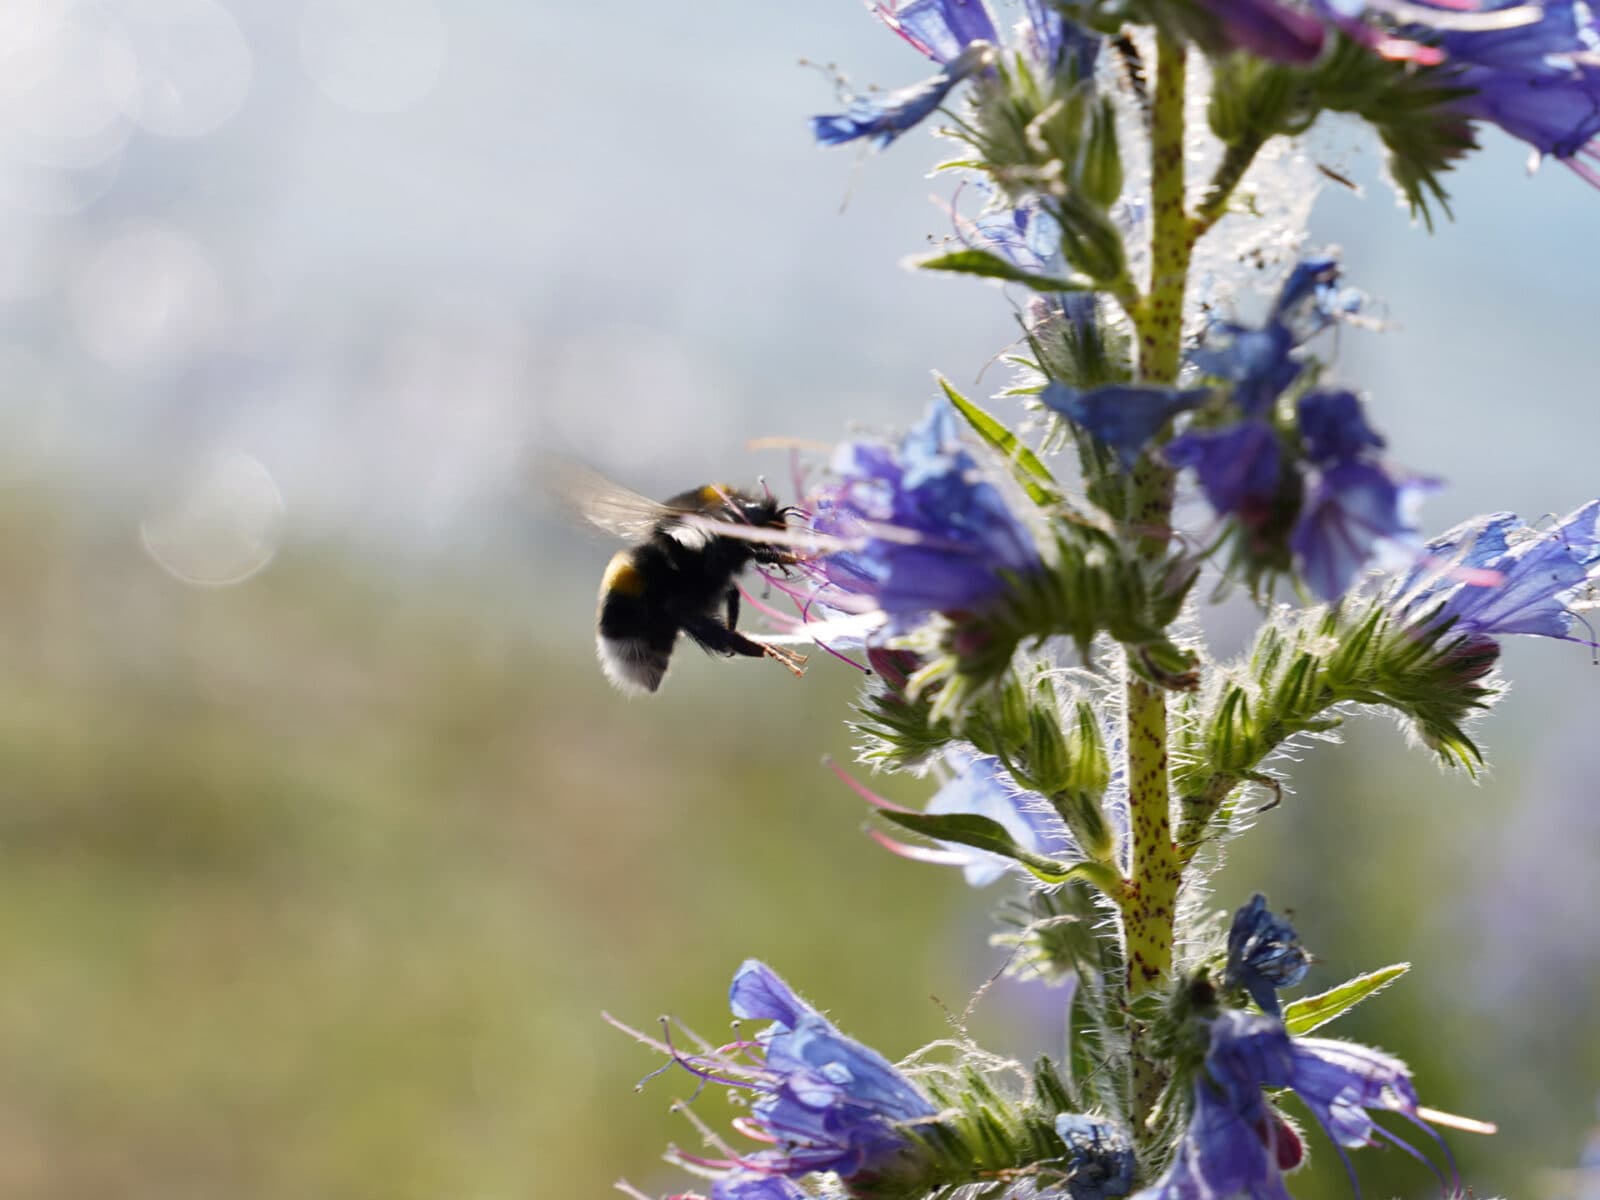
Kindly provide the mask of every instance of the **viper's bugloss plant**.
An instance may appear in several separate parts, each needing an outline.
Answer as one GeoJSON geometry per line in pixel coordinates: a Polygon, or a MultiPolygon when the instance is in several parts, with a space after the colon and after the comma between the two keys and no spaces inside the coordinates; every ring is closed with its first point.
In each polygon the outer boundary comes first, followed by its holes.
{"type": "Polygon", "coordinates": [[[901,437],[855,438],[810,467],[781,587],[801,604],[790,639],[854,644],[868,679],[848,722],[859,738],[861,768],[834,770],[871,807],[871,836],[904,858],[960,868],[971,884],[1021,886],[999,915],[1010,968],[1056,986],[1072,1032],[1066,1058],[1023,1067],[959,1040],[916,1051],[899,1067],[847,1037],[758,961],[740,967],[731,996],[738,1031],[723,1045],[642,1038],[703,1086],[727,1087],[748,1110],[734,1126],[754,1147],[734,1149],[689,1102],[684,1109],[712,1150],[671,1153],[721,1200],[984,1197],[1173,1200],[1282,1197],[1323,1135],[1338,1155],[1380,1144],[1414,1155],[1452,1195],[1463,1189],[1439,1129],[1494,1130],[1423,1106],[1412,1072],[1393,1054],[1313,1034],[1405,973],[1393,965],[1293,999],[1314,964],[1290,921],[1257,895],[1221,921],[1208,884],[1223,846],[1286,796],[1283,752],[1331,732],[1362,709],[1386,709],[1447,767],[1482,768],[1473,725],[1501,695],[1500,640],[1521,633],[1597,645],[1588,617],[1600,588],[1600,499],[1543,523],[1495,513],[1426,542],[1416,502],[1443,483],[1389,460],[1379,398],[1338,377],[1334,328],[1362,324],[1368,300],[1342,280],[1337,255],[1305,245],[1303,194],[1315,185],[1283,147],[1332,113],[1370,125],[1403,201],[1427,224],[1447,209],[1446,174],[1476,148],[1475,126],[1494,123],[1600,185],[1600,29],[1588,4],[1418,0],[874,0],[873,14],[935,66],[930,78],[812,119],[816,141],[889,147],[919,123],[954,143],[950,240],[913,266],[1002,284],[1021,328],[1004,357],[1015,373],[989,404],[941,379],[927,418],[901,437]],[[1245,654],[1220,658],[1199,637],[1198,605],[1238,589],[1259,604],[1263,623],[1245,654]],[[887,802],[863,776],[866,770],[929,774],[921,807],[887,802]]]}

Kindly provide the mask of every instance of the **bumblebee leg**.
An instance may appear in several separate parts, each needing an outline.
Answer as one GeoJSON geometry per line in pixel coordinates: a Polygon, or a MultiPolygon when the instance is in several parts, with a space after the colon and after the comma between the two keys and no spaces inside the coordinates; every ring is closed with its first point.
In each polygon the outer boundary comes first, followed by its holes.
{"type": "Polygon", "coordinates": [[[707,615],[696,615],[682,619],[682,628],[689,637],[708,652],[731,656],[763,657],[766,653],[764,647],[707,615]]]}
{"type": "Polygon", "coordinates": [[[808,657],[783,647],[762,643],[767,656],[772,657],[797,677],[803,676],[808,657]]]}
{"type": "Polygon", "coordinates": [[[726,626],[729,631],[737,630],[740,607],[740,596],[736,587],[730,587],[726,596],[726,626]]]}
{"type": "Polygon", "coordinates": [[[757,544],[752,547],[751,556],[754,562],[764,565],[785,568],[803,561],[802,557],[793,551],[773,546],[757,544]]]}
{"type": "Polygon", "coordinates": [[[707,616],[696,616],[682,619],[683,632],[708,652],[732,656],[771,657],[798,676],[802,674],[805,657],[783,648],[757,642],[707,616]]]}

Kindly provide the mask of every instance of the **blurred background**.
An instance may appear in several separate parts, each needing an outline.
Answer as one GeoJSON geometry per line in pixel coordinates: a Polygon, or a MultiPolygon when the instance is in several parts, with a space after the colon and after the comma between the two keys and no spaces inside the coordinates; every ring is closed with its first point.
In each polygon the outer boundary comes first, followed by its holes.
{"type": "MultiPolygon", "coordinates": [[[[602,1008],[643,1027],[668,1010],[709,1035],[724,1027],[726,983],[742,957],[761,955],[861,1038],[895,1058],[949,1029],[999,962],[984,938],[1004,887],[976,896],[954,874],[890,858],[860,835],[860,807],[819,764],[850,751],[840,720],[856,680],[827,659],[798,684],[778,669],[682,653],[663,696],[630,703],[607,689],[592,662],[592,591],[611,547],[559,526],[538,499],[537,452],[575,453],[648,494],[717,478],[788,477],[785,456],[746,449],[763,435],[822,439],[909,422],[930,398],[930,368],[981,395],[1005,382],[984,366],[1015,334],[1005,298],[977,284],[914,278],[895,264],[946,228],[925,134],[869,159],[812,149],[803,118],[832,103],[829,81],[797,60],[839,61],[859,84],[914,81],[924,64],[850,0],[783,6],[474,0],[9,0],[0,10],[0,1132],[0,1197],[458,1200],[602,1195],[620,1175],[652,1193],[684,1185],[658,1154],[693,1131],[667,1108],[687,1078],[636,1083],[657,1061],[600,1022],[602,1008]]],[[[1501,1122],[1498,1139],[1452,1138],[1476,1194],[1568,1195],[1600,1085],[1598,672],[1580,646],[1510,645],[1512,693],[1485,732],[1497,766],[1480,784],[1442,774],[1377,720],[1308,755],[1293,796],[1236,849],[1215,899],[1232,907],[1259,887],[1292,911],[1319,962],[1308,988],[1404,958],[1417,970],[1341,1028],[1409,1059],[1431,1105],[1501,1122]]],[[[1390,333],[1347,335],[1339,370],[1369,390],[1396,459],[1450,480],[1427,512],[1434,530],[1488,508],[1562,513],[1598,492],[1592,320],[1600,198],[1556,164],[1528,178],[1521,148],[1490,135],[1488,151],[1453,178],[1457,221],[1424,238],[1361,159],[1339,162],[1366,195],[1330,187],[1313,216],[1313,243],[1343,243],[1350,280],[1385,300],[1390,333]]],[[[973,1008],[969,1028],[989,1048],[1025,1056],[1060,1047],[1052,996],[1003,983],[973,1008]]],[[[1434,1195],[1423,1169],[1393,1153],[1360,1162],[1370,1195],[1434,1195]]],[[[1297,1196],[1348,1195],[1338,1158],[1316,1140],[1297,1196]]]]}

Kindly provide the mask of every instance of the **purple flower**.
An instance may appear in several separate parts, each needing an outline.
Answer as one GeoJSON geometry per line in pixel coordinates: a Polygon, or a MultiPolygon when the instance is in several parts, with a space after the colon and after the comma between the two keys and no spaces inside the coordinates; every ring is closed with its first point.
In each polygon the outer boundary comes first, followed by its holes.
{"type": "Polygon", "coordinates": [[[1246,416],[1260,416],[1269,411],[1273,403],[1299,376],[1304,367],[1290,356],[1299,343],[1291,329],[1284,323],[1274,320],[1259,330],[1226,323],[1213,326],[1208,335],[1208,345],[1191,352],[1189,359],[1202,373],[1233,383],[1233,399],[1246,416]]]}
{"type": "MultiPolygon", "coordinates": [[[[813,135],[824,145],[836,145],[863,137],[873,138],[880,149],[936,110],[955,86],[969,77],[990,75],[1002,37],[984,0],[912,0],[904,4],[891,0],[876,0],[870,7],[892,30],[942,68],[936,75],[921,83],[878,97],[854,96],[844,113],[812,117],[813,135]]],[[[1066,21],[1050,0],[1026,0],[1018,34],[1023,52],[1048,71],[1076,70],[1075,78],[1089,78],[1100,40],[1066,21]]]]}
{"type": "Polygon", "coordinates": [[[1275,1155],[1259,1133],[1204,1078],[1195,1082],[1189,1124],[1165,1173],[1153,1185],[1136,1194],[1134,1200],[1231,1200],[1242,1195],[1250,1200],[1290,1200],[1275,1155]]]}
{"type": "Polygon", "coordinates": [[[1360,306],[1360,292],[1338,287],[1339,266],[1336,258],[1322,254],[1298,262],[1282,286],[1261,329],[1228,322],[1217,322],[1207,331],[1207,345],[1191,352],[1188,360],[1204,374],[1233,383],[1233,399],[1246,417],[1266,415],[1275,400],[1299,377],[1303,365],[1291,356],[1294,350],[1360,306]]]}
{"type": "Polygon", "coordinates": [[[942,401],[895,447],[863,442],[841,445],[831,465],[837,481],[812,499],[813,529],[850,540],[860,546],[820,558],[814,566],[826,587],[825,603],[838,610],[881,611],[901,623],[930,614],[978,611],[1004,595],[1008,586],[1001,572],[1025,574],[1039,570],[1043,564],[1029,532],[1009,510],[997,487],[980,477],[978,463],[960,444],[954,410],[942,401]]]}
{"type": "Polygon", "coordinates": [[[1319,465],[1330,465],[1357,458],[1368,449],[1381,449],[1386,442],[1366,423],[1359,400],[1349,391],[1319,392],[1308,393],[1298,403],[1298,426],[1308,460],[1319,465]]]}
{"type": "Polygon", "coordinates": [[[812,120],[813,137],[822,145],[832,146],[862,138],[871,138],[879,148],[883,148],[937,110],[951,90],[966,78],[989,65],[993,55],[986,44],[968,47],[946,64],[936,75],[922,82],[882,95],[865,95],[852,98],[843,113],[813,116],[812,120]]]}
{"type": "Polygon", "coordinates": [[[1461,525],[1427,545],[1425,558],[1394,591],[1396,608],[1437,625],[1449,621],[1451,633],[1474,639],[1493,639],[1509,634],[1527,634],[1595,644],[1592,640],[1571,636],[1576,616],[1570,606],[1600,568],[1600,499],[1580,507],[1548,530],[1537,532],[1506,512],[1461,525]]]}
{"type": "Polygon", "coordinates": [[[1409,1071],[1398,1058],[1353,1043],[1321,1038],[1291,1038],[1280,1019],[1227,1010],[1211,1023],[1211,1045],[1206,1058],[1207,1071],[1236,1110],[1253,1121],[1268,1111],[1261,1088],[1289,1088],[1293,1090],[1343,1155],[1345,1149],[1388,1143],[1411,1148],[1372,1120],[1373,1110],[1400,1113],[1437,1140],[1437,1135],[1421,1118],[1417,1094],[1409,1071]]]}
{"type": "Polygon", "coordinates": [[[1174,439],[1162,451],[1168,462],[1176,468],[1193,468],[1209,504],[1218,515],[1232,514],[1247,528],[1258,528],[1269,518],[1279,488],[1282,456],[1276,431],[1265,420],[1249,419],[1219,431],[1190,431],[1174,439]]]}
{"type": "Polygon", "coordinates": [[[1291,1037],[1278,1018],[1226,1009],[1208,1023],[1210,1042],[1202,1077],[1196,1080],[1191,1121],[1169,1170],[1138,1200],[1223,1200],[1241,1194],[1262,1200],[1287,1198],[1280,1171],[1300,1162],[1300,1147],[1262,1090],[1292,1088],[1331,1140],[1349,1170],[1347,1149],[1388,1143],[1428,1161],[1406,1142],[1375,1123],[1372,1111],[1400,1113],[1437,1141],[1439,1136],[1424,1122],[1412,1078],[1402,1062],[1379,1051],[1342,1041],[1291,1037]]]}
{"type": "Polygon", "coordinates": [[[671,1056],[672,1061],[701,1079],[752,1093],[747,1116],[734,1123],[741,1133],[763,1144],[761,1148],[744,1154],[729,1147],[700,1122],[695,1124],[723,1157],[711,1158],[674,1149],[670,1156],[714,1181],[712,1200],[795,1200],[810,1194],[789,1183],[814,1173],[834,1173],[846,1179],[873,1179],[900,1167],[916,1170],[919,1162],[915,1131],[938,1115],[932,1103],[883,1056],[841,1033],[764,963],[751,959],[741,965],[730,986],[729,1004],[736,1018],[772,1023],[755,1034],[717,1048],[702,1042],[697,1052],[685,1052],[672,1044],[670,1033],[660,1041],[613,1021],[619,1029],[671,1056]]]}
{"type": "MultiPolygon", "coordinates": [[[[958,233],[968,247],[984,249],[999,255],[1026,271],[1038,275],[1063,273],[1064,261],[1061,251],[1061,226],[1044,208],[1038,197],[1030,197],[1012,208],[989,208],[969,222],[958,220],[958,233]]],[[[993,191],[981,183],[972,184],[982,195],[993,197],[993,191]]]]}
{"type": "Polygon", "coordinates": [[[1515,0],[1505,6],[1505,16],[1499,20],[1479,12],[1474,5],[1448,0],[1312,0],[1304,7],[1275,0],[1201,0],[1202,6],[1218,24],[1218,38],[1226,47],[1246,50],[1261,57],[1296,66],[1309,65],[1320,57],[1330,30],[1336,30],[1382,58],[1433,67],[1446,59],[1446,52],[1434,43],[1445,30],[1490,29],[1527,22],[1535,10],[1515,0]]]}
{"type": "MultiPolygon", "coordinates": [[[[946,755],[945,761],[954,767],[954,774],[938,790],[924,811],[937,815],[964,813],[986,817],[1000,824],[1019,847],[1050,858],[1075,852],[1061,819],[1042,795],[1019,788],[999,760],[992,756],[960,753],[946,755]]],[[[952,845],[942,861],[961,867],[967,883],[974,887],[988,886],[1004,876],[1014,864],[1010,859],[975,848],[952,845]]]]}
{"type": "Polygon", "coordinates": [[[730,1007],[737,1018],[774,1022],[756,1037],[755,1054],[764,1064],[753,1087],[760,1095],[750,1109],[755,1124],[775,1139],[774,1148],[751,1155],[748,1161],[766,1173],[797,1177],[816,1171],[832,1171],[846,1177],[883,1168],[908,1149],[904,1128],[935,1116],[934,1106],[884,1057],[841,1033],[764,964],[750,959],[738,969],[730,990],[730,1007]]]}
{"type": "Polygon", "coordinates": [[[709,1200],[810,1200],[810,1195],[787,1177],[749,1173],[739,1173],[723,1176],[714,1181],[709,1200]]]}
{"type": "MultiPolygon", "coordinates": [[[[927,815],[974,814],[998,823],[1019,848],[1048,857],[1082,857],[1058,813],[1042,795],[1019,787],[998,758],[962,748],[946,750],[941,761],[949,773],[924,810],[927,815]]],[[[875,830],[868,830],[873,839],[893,853],[911,860],[961,868],[970,887],[985,887],[1001,878],[1015,864],[1011,858],[957,843],[937,849],[900,842],[875,830]]],[[[842,769],[832,765],[833,772],[860,797],[879,810],[904,812],[909,811],[877,794],[842,769]]]]}
{"type": "Polygon", "coordinates": [[[1310,966],[1296,932],[1288,921],[1267,910],[1265,897],[1258,893],[1236,912],[1228,937],[1228,952],[1224,981],[1229,987],[1243,988],[1266,1014],[1280,1016],[1277,989],[1299,984],[1310,966]]]}
{"type": "Polygon", "coordinates": [[[1360,306],[1361,294],[1339,286],[1338,262],[1329,255],[1301,260],[1283,284],[1262,328],[1220,322],[1209,331],[1207,345],[1189,354],[1190,362],[1206,375],[1231,383],[1231,398],[1243,418],[1231,427],[1186,430],[1163,449],[1173,467],[1194,469],[1207,500],[1219,516],[1232,516],[1253,536],[1246,549],[1252,560],[1280,563],[1284,535],[1301,574],[1316,594],[1331,601],[1343,594],[1372,557],[1413,538],[1412,512],[1416,499],[1434,486],[1433,481],[1398,476],[1369,456],[1385,442],[1366,422],[1358,398],[1349,391],[1315,391],[1300,398],[1295,416],[1300,445],[1287,456],[1278,425],[1280,397],[1303,373],[1295,352],[1304,343],[1360,306]]]}
{"type": "Polygon", "coordinates": [[[984,0],[912,0],[908,3],[900,3],[895,0],[873,0],[870,6],[885,23],[915,48],[936,62],[947,63],[976,41],[998,44],[1001,39],[984,0]]]}
{"type": "MultiPolygon", "coordinates": [[[[1490,122],[1533,146],[1540,154],[1557,157],[1593,185],[1600,186],[1600,121],[1600,24],[1592,7],[1574,0],[1551,0],[1536,9],[1536,22],[1492,31],[1447,31],[1438,39],[1451,67],[1457,68],[1448,79],[1450,85],[1474,89],[1471,94],[1452,102],[1455,109],[1470,119],[1490,122]]],[[[1521,10],[1522,6],[1514,1],[1495,5],[1490,12],[1521,10]]]]}
{"type": "Polygon", "coordinates": [[[1324,600],[1335,601],[1352,585],[1371,559],[1387,554],[1396,557],[1408,551],[1416,539],[1415,510],[1422,497],[1438,486],[1435,480],[1393,474],[1388,466],[1367,457],[1367,452],[1385,444],[1366,422],[1358,398],[1348,391],[1308,393],[1298,404],[1298,425],[1306,458],[1316,469],[1289,542],[1301,575],[1313,592],[1324,600]]]}
{"type": "Polygon", "coordinates": [[[1136,1158],[1129,1138],[1123,1130],[1109,1121],[1082,1114],[1062,1113],[1055,1118],[1055,1130],[1068,1148],[1067,1163],[1069,1173],[1066,1191],[1072,1200],[1106,1200],[1127,1195],[1132,1186],[1136,1167],[1136,1158]]]}
{"type": "MultiPolygon", "coordinates": [[[[1064,276],[1069,270],[1062,248],[1061,223],[1045,209],[1043,200],[1031,196],[1012,208],[991,208],[970,221],[957,219],[957,236],[967,247],[995,253],[1026,272],[1038,276],[1064,276]]],[[[1066,337],[1072,347],[1071,360],[1076,364],[1081,348],[1100,342],[1098,295],[1091,291],[1069,291],[1050,294],[1034,294],[1029,301],[1029,330],[1039,337],[1066,337]],[[1051,336],[1043,332],[1044,323],[1059,315],[1063,327],[1051,336]]],[[[969,185],[987,194],[988,188],[981,182],[969,185]]]]}
{"type": "Polygon", "coordinates": [[[717,1160],[675,1151],[677,1159],[705,1173],[720,1172],[712,1196],[721,1200],[785,1200],[805,1194],[778,1180],[796,1180],[814,1172],[833,1172],[845,1178],[883,1172],[915,1152],[908,1130],[936,1116],[934,1107],[886,1058],[841,1033],[764,964],[752,959],[740,966],[730,987],[729,1004],[736,1018],[773,1023],[750,1039],[694,1054],[633,1034],[670,1053],[675,1062],[701,1078],[754,1093],[744,1131],[767,1145],[759,1150],[741,1155],[716,1142],[727,1156],[717,1160]]]}
{"type": "Polygon", "coordinates": [[[1414,511],[1421,498],[1438,486],[1435,480],[1417,477],[1394,477],[1384,465],[1348,458],[1312,474],[1309,491],[1289,540],[1299,573],[1314,594],[1329,602],[1339,599],[1374,557],[1403,554],[1418,534],[1414,511]]]}
{"type": "Polygon", "coordinates": [[[1048,408],[1067,417],[1116,454],[1124,470],[1131,470],[1149,441],[1178,413],[1195,408],[1210,395],[1210,389],[1184,389],[1118,384],[1083,391],[1053,380],[1041,392],[1039,399],[1048,408]]]}

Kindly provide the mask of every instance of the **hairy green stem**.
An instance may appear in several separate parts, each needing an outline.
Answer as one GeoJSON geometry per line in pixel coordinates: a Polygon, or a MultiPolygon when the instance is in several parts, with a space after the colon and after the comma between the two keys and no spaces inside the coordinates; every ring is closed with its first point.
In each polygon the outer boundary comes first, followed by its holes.
{"type": "MultiPolygon", "coordinates": [[[[1175,914],[1183,867],[1172,841],[1167,699],[1163,689],[1143,679],[1127,664],[1125,668],[1125,745],[1131,837],[1126,898],[1123,910],[1129,1003],[1162,985],[1171,976],[1175,914]]],[[[1186,49],[1180,40],[1158,33],[1155,85],[1151,114],[1151,276],[1149,290],[1137,318],[1140,379],[1166,385],[1177,380],[1182,346],[1183,302],[1196,230],[1186,210],[1184,153],[1186,49]]],[[[1141,557],[1153,562],[1166,552],[1174,474],[1147,454],[1133,473],[1127,527],[1141,557]]],[[[1159,1100],[1166,1074],[1150,1053],[1137,1020],[1130,1026],[1133,1069],[1130,1100],[1135,1133],[1141,1140],[1147,1135],[1146,1122],[1159,1100]]]]}
{"type": "Polygon", "coordinates": [[[1181,351],[1184,295],[1196,232],[1185,206],[1185,112],[1186,48],[1179,39],[1158,32],[1156,77],[1151,114],[1151,195],[1152,227],[1150,287],[1138,322],[1141,378],[1148,382],[1171,383],[1177,379],[1181,351]]]}

